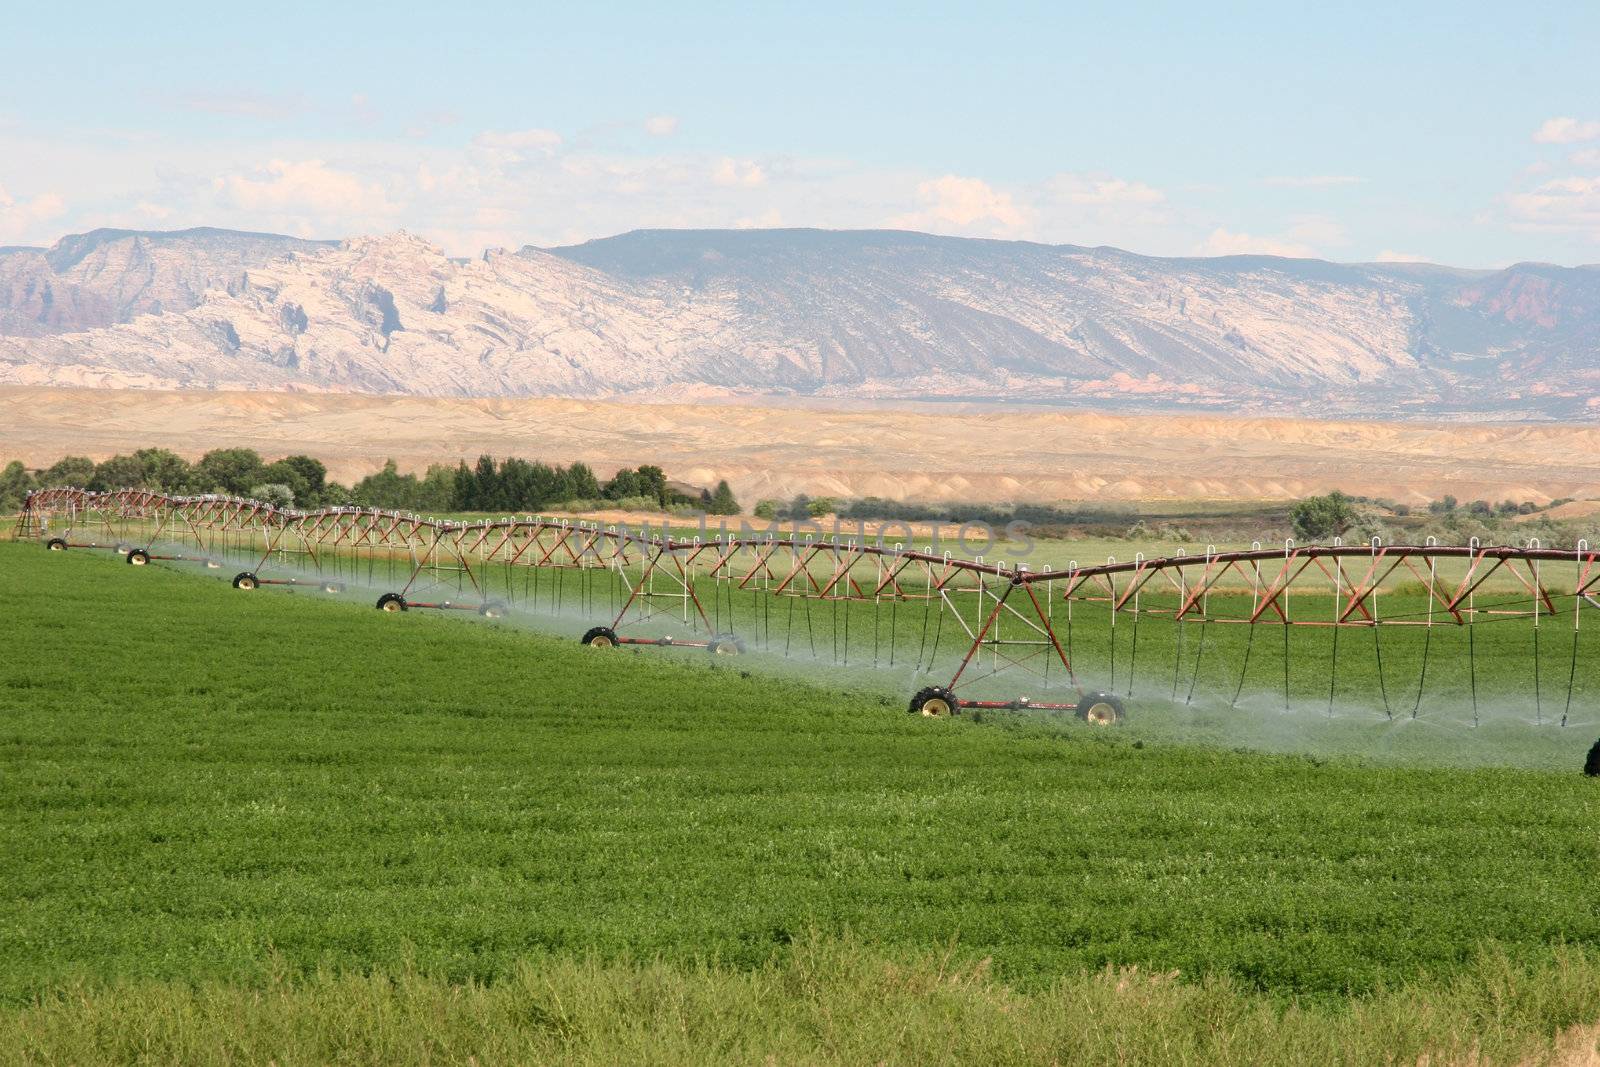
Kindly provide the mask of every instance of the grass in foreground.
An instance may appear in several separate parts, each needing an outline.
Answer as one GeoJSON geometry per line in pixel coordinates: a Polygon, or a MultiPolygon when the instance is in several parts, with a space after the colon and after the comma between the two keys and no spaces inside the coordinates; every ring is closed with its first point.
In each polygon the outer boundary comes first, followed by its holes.
{"type": "MultiPolygon", "coordinates": [[[[1409,997],[1419,1040],[1433,1041],[1464,1017],[1477,1035],[1536,1035],[1599,1015],[1589,951],[1600,945],[1595,784],[1569,772],[1415,769],[1131,742],[1126,734],[920,721],[876,697],[722,669],[667,651],[606,655],[558,639],[436,615],[390,616],[283,590],[244,595],[207,576],[128,567],[110,558],[0,545],[0,797],[0,989],[6,1022],[77,1061],[64,1020],[79,1012],[115,1050],[142,1039],[133,1019],[148,1016],[202,1035],[215,1011],[261,1012],[256,1037],[317,1061],[339,1039],[383,1060],[382,1025],[409,1041],[461,1014],[463,1040],[488,1027],[518,981],[579,982],[636,990],[647,1021],[700,987],[694,1009],[743,1033],[742,1013],[782,1000],[751,982],[800,982],[795,937],[852,935],[866,949],[839,957],[868,976],[931,945],[954,944],[957,972],[989,957],[1004,988],[982,983],[974,1012],[1011,997],[1044,1019],[1024,1058],[1088,1024],[1065,1011],[1106,966],[1180,972],[1182,983],[1154,982],[1178,1020],[1214,994],[1251,1019],[1298,997],[1310,1019],[1346,1020],[1345,994],[1400,1024],[1409,997]],[[1478,1016],[1446,1016],[1454,982],[1481,982],[1487,958],[1507,976],[1478,1016]],[[407,988],[444,1006],[432,1023],[395,1016],[407,988]],[[306,1007],[292,1019],[274,1016],[271,1004],[306,1007]],[[745,1007],[715,1008],[738,988],[745,1007]]],[[[884,995],[840,980],[840,990],[811,990],[782,1009],[793,1034],[753,1032],[784,1060],[825,1045],[815,1013],[909,1059],[938,1058],[882,1029],[884,995]]],[[[974,1042],[987,1032],[937,999],[921,1008],[974,1042]]],[[[552,1041],[541,1002],[504,1041],[552,1041]]],[[[588,1015],[583,1041],[654,1024],[588,1015]]],[[[1224,1042],[1244,1024],[1220,1009],[1207,1041],[1224,1042]]]]}
{"type": "Polygon", "coordinates": [[[1223,978],[1194,984],[1129,968],[1067,978],[1022,993],[996,980],[984,963],[960,963],[943,953],[896,959],[847,941],[803,940],[780,960],[744,970],[569,959],[518,964],[493,984],[453,984],[406,969],[390,975],[275,977],[258,986],[143,983],[96,991],[67,990],[20,1009],[0,1010],[0,1063],[372,1063],[951,1063],[1482,1064],[1592,1063],[1600,1051],[1600,960],[1568,952],[1537,968],[1519,968],[1492,954],[1478,957],[1451,981],[1374,995],[1349,1006],[1284,1005],[1223,978]]]}

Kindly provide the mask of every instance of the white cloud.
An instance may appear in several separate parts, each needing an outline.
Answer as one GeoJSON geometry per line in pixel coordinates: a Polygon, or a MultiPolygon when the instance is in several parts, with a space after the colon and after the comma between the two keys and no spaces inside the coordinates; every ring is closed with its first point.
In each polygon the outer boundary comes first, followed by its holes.
{"type": "Polygon", "coordinates": [[[183,94],[177,97],[178,104],[185,109],[213,114],[268,120],[284,119],[310,110],[310,100],[304,95],[275,95],[250,92],[196,91],[183,94]]]}
{"type": "Polygon", "coordinates": [[[1262,183],[1269,186],[1296,188],[1306,188],[1348,185],[1365,183],[1366,178],[1349,175],[1310,175],[1308,176],[1270,176],[1262,179],[1262,183]]]}
{"type": "Polygon", "coordinates": [[[334,219],[341,217],[370,217],[373,213],[386,214],[392,210],[382,185],[364,181],[353,173],[331,169],[320,159],[292,161],[278,159],[271,161],[253,175],[232,174],[216,178],[213,186],[230,203],[247,211],[276,214],[297,213],[334,219]]]}
{"type": "Polygon", "coordinates": [[[1348,242],[1346,231],[1340,223],[1324,216],[1308,216],[1299,219],[1291,226],[1286,235],[1296,241],[1319,247],[1330,245],[1342,245],[1348,242]]]}
{"type": "Polygon", "coordinates": [[[716,164],[711,174],[712,181],[719,186],[759,186],[766,182],[767,176],[763,168],[753,161],[724,157],[716,164]]]}
{"type": "Polygon", "coordinates": [[[744,217],[735,220],[733,225],[735,229],[776,228],[785,225],[782,213],[776,209],[771,209],[757,215],[744,217]]]}
{"type": "Polygon", "coordinates": [[[1426,257],[1418,254],[1408,253],[1385,249],[1377,254],[1374,261],[1382,263],[1425,263],[1431,261],[1426,257]]]}
{"type": "Polygon", "coordinates": [[[1600,177],[1585,177],[1573,176],[1550,180],[1541,184],[1531,191],[1511,194],[1505,199],[1513,222],[1522,228],[1587,233],[1600,241],[1600,177]]]}
{"type": "Polygon", "coordinates": [[[1156,204],[1167,199],[1161,191],[1142,183],[1129,181],[1109,176],[1062,173],[1054,176],[1044,184],[1047,196],[1073,204],[1085,205],[1156,204]]]}
{"type": "Polygon", "coordinates": [[[517,131],[488,130],[481,132],[473,138],[473,146],[490,159],[503,164],[520,163],[532,158],[551,155],[562,145],[563,139],[559,133],[547,129],[534,128],[517,131]]]}
{"type": "Polygon", "coordinates": [[[462,119],[459,114],[450,110],[437,110],[422,113],[416,116],[403,132],[405,136],[418,139],[428,137],[439,130],[459,123],[462,119]]]}
{"type": "Polygon", "coordinates": [[[1026,224],[1025,214],[1010,194],[997,191],[981,179],[947,175],[920,183],[916,187],[917,197],[923,206],[921,210],[892,218],[888,223],[891,227],[943,231],[951,229],[992,233],[1014,232],[1026,224]]]}
{"type": "Polygon", "coordinates": [[[44,226],[66,213],[66,201],[56,193],[41,193],[26,201],[19,201],[0,185],[0,244],[31,243],[49,244],[55,235],[45,233],[44,226]]]}
{"type": "Polygon", "coordinates": [[[1234,232],[1219,227],[1213,231],[1196,250],[1202,255],[1269,255],[1293,258],[1309,258],[1315,255],[1314,250],[1305,244],[1271,237],[1259,237],[1241,232],[1234,232]]]}
{"type": "Polygon", "coordinates": [[[656,115],[645,119],[644,126],[646,132],[655,137],[667,137],[676,133],[679,125],[679,120],[677,116],[667,115],[656,115]]]}
{"type": "Polygon", "coordinates": [[[1570,144],[1600,139],[1600,121],[1583,121],[1570,117],[1555,117],[1546,120],[1533,135],[1533,141],[1537,143],[1556,144],[1570,144]]]}

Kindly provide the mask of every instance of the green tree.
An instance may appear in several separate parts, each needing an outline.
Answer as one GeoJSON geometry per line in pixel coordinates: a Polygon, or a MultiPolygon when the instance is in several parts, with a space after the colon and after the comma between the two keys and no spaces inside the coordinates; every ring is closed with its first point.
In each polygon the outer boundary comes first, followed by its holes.
{"type": "Polygon", "coordinates": [[[1337,490],[1324,496],[1309,497],[1296,503],[1291,509],[1290,518],[1296,537],[1306,540],[1321,540],[1341,535],[1357,522],[1359,517],[1348,496],[1337,490]]]}
{"type": "Polygon", "coordinates": [[[493,458],[488,455],[481,455],[474,469],[472,481],[473,485],[471,501],[468,506],[469,510],[482,511],[497,510],[501,508],[500,501],[502,497],[500,473],[493,458]]]}
{"type": "Polygon", "coordinates": [[[20,461],[11,461],[0,473],[0,512],[11,513],[20,511],[23,500],[28,492],[35,488],[34,478],[20,461]]]}
{"type": "Polygon", "coordinates": [[[145,484],[145,470],[143,462],[135,455],[116,455],[98,464],[87,487],[99,491],[106,491],[124,488],[142,488],[145,484]]]}
{"type": "Polygon", "coordinates": [[[60,460],[42,473],[39,479],[40,485],[46,487],[72,486],[86,488],[95,475],[95,463],[87,457],[69,456],[60,460]]]}
{"type": "Polygon", "coordinates": [[[454,506],[454,498],[456,479],[456,469],[444,464],[435,464],[428,467],[420,483],[415,504],[416,510],[434,513],[448,511],[454,506]]]}
{"type": "Polygon", "coordinates": [[[265,502],[279,508],[292,508],[295,504],[295,496],[291,487],[281,483],[263,483],[252,487],[248,494],[252,499],[265,502]]]}
{"type": "Polygon", "coordinates": [[[297,501],[312,502],[317,498],[318,492],[314,491],[298,467],[282,459],[262,467],[260,474],[262,484],[276,484],[288,487],[297,501]]]}
{"type": "Polygon", "coordinates": [[[263,465],[261,458],[254,450],[239,448],[213,450],[205,454],[195,468],[196,487],[203,492],[220,492],[237,495],[247,494],[252,485],[259,484],[263,465]]]}
{"type": "Polygon", "coordinates": [[[190,464],[176,453],[160,448],[138,449],[134,454],[143,466],[142,484],[148,487],[176,493],[188,490],[192,484],[194,472],[190,464]]]}
{"type": "Polygon", "coordinates": [[[643,495],[643,491],[636,471],[628,467],[617,471],[611,479],[604,485],[603,493],[607,498],[615,500],[643,495]]]}
{"type": "Polygon", "coordinates": [[[820,517],[832,513],[836,507],[836,503],[832,498],[815,498],[810,501],[807,508],[808,516],[813,518],[820,517]]]}
{"type": "Polygon", "coordinates": [[[452,509],[458,511],[471,510],[470,501],[476,497],[476,482],[473,470],[467,466],[464,460],[459,461],[454,473],[454,490],[452,498],[452,509]]]}
{"type": "Polygon", "coordinates": [[[781,503],[773,499],[761,499],[755,506],[753,510],[754,516],[761,519],[771,520],[777,517],[781,503]]]}
{"type": "Polygon", "coordinates": [[[665,507],[671,502],[664,471],[659,466],[643,465],[636,469],[639,482],[639,495],[654,497],[660,506],[665,507]]]}
{"type": "Polygon", "coordinates": [[[741,510],[727,481],[720,480],[712,494],[710,504],[706,509],[709,514],[720,515],[737,515],[741,510]]]}
{"type": "Polygon", "coordinates": [[[582,462],[575,462],[566,470],[567,492],[566,499],[594,500],[602,496],[602,489],[592,469],[582,462]]]}
{"type": "Polygon", "coordinates": [[[273,466],[284,465],[296,471],[310,493],[320,495],[326,484],[327,468],[320,460],[304,455],[291,455],[280,460],[273,466]]]}
{"type": "Polygon", "coordinates": [[[413,510],[418,496],[418,482],[414,475],[402,475],[398,473],[395,461],[389,458],[380,471],[366,477],[356,484],[351,491],[352,498],[356,503],[370,507],[401,510],[413,510]]]}

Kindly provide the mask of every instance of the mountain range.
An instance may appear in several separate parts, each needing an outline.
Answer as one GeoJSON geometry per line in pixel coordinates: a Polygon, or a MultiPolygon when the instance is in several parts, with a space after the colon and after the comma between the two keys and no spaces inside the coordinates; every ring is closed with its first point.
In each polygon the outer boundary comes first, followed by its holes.
{"type": "Polygon", "coordinates": [[[1600,416],[1600,266],[1517,265],[1493,272],[1416,264],[1345,264],[1279,257],[1157,258],[1115,249],[943,237],[910,232],[794,230],[638,231],[567,247],[499,249],[461,260],[406,232],[329,242],[210,229],[164,233],[105,229],[64,238],[51,248],[0,248],[0,384],[348,392],[421,395],[905,400],[1437,418],[1592,420],[1600,416]]]}

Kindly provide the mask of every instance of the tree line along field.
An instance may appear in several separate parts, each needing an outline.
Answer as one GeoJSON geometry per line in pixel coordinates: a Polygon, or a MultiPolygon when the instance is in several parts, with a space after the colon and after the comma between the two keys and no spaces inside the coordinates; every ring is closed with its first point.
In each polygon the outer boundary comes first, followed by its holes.
{"type": "Polygon", "coordinates": [[[440,615],[381,616],[365,604],[273,589],[246,596],[199,572],[121,566],[118,557],[0,544],[5,657],[1,662],[0,1045],[47,1063],[151,1047],[181,1059],[301,1049],[301,1059],[328,1059],[334,1034],[375,1060],[421,1059],[435,1039],[509,1055],[666,1053],[696,1033],[734,1060],[767,1050],[926,1061],[943,1047],[1115,1059],[1133,1049],[1194,1049],[1210,1058],[1301,1040],[1307,1050],[1464,1049],[1462,1033],[1511,1058],[1539,1051],[1560,1029],[1600,1017],[1595,783],[1561,768],[1391,766],[1363,757],[1379,722],[1340,718],[1332,756],[1272,755],[1180,741],[1158,725],[1110,731],[1016,714],[944,722],[907,716],[903,698],[855,673],[770,670],[666,650],[592,650],[567,636],[440,615]],[[263,1015],[262,999],[304,1012],[307,1029],[263,1015]],[[444,1019],[429,1028],[394,1014],[404,1004],[444,1019]],[[1140,967],[1135,977],[1101,978],[1104,967],[1140,967]],[[95,1039],[71,1022],[101,1020],[95,1039]]]}

